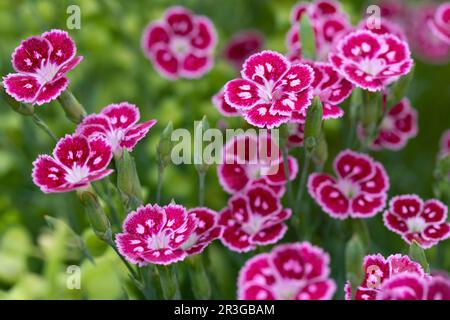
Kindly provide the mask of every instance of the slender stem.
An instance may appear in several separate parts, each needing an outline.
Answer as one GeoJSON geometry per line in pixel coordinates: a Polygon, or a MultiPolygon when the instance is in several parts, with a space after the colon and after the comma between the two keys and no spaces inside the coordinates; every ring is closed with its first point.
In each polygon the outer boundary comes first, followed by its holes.
{"type": "Polygon", "coordinates": [[[199,171],[198,173],[199,179],[199,206],[204,206],[205,190],[205,179],[206,173],[204,172],[199,171]]]}
{"type": "Polygon", "coordinates": [[[357,121],[355,119],[351,118],[350,121],[350,130],[347,139],[347,148],[350,148],[351,150],[352,144],[353,146],[354,139],[356,132],[357,121]]]}
{"type": "Polygon", "coordinates": [[[156,203],[158,203],[159,204],[161,200],[162,189],[163,179],[164,167],[162,166],[160,166],[158,170],[157,187],[156,203]]]}
{"type": "Polygon", "coordinates": [[[40,128],[57,143],[58,139],[45,122],[35,113],[33,113],[32,118],[33,122],[40,128]]]}
{"type": "Polygon", "coordinates": [[[284,170],[287,183],[287,187],[289,206],[291,208],[293,208],[294,202],[292,188],[292,184],[289,178],[288,156],[288,151],[287,146],[283,146],[282,150],[283,162],[284,170]]]}

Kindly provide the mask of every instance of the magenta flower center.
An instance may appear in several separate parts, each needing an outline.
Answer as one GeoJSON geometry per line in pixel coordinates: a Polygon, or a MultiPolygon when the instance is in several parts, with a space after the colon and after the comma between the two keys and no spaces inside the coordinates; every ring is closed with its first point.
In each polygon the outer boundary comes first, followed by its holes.
{"type": "Polygon", "coordinates": [[[81,182],[83,180],[88,177],[89,173],[89,168],[85,166],[78,166],[76,163],[72,168],[67,171],[65,178],[67,182],[74,184],[81,182]]]}
{"type": "Polygon", "coordinates": [[[420,233],[424,231],[426,226],[426,224],[425,220],[421,217],[410,217],[406,222],[408,228],[410,232],[415,233],[420,233]]]}

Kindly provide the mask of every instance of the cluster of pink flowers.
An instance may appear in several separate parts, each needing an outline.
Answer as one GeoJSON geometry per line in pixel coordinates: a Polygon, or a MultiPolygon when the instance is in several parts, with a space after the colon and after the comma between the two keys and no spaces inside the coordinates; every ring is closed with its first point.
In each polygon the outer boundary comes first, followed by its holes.
{"type": "Polygon", "coordinates": [[[186,78],[199,78],[209,71],[213,65],[213,51],[216,45],[217,39],[216,32],[213,24],[207,17],[194,15],[191,11],[183,7],[171,7],[165,13],[164,17],[161,21],[151,22],[144,31],[142,38],[142,47],[146,56],[150,59],[156,69],[160,74],[169,79],[175,80],[181,77],[186,78]]]}
{"type": "Polygon", "coordinates": [[[3,78],[3,84],[7,93],[17,100],[22,102],[41,105],[55,99],[67,88],[69,81],[66,76],[66,73],[74,68],[84,58],[81,56],[76,56],[76,46],[73,40],[69,36],[67,32],[59,30],[53,30],[43,33],[41,36],[33,36],[23,41],[15,50],[12,55],[12,61],[13,67],[17,73],[9,74],[3,78]]]}
{"type": "Polygon", "coordinates": [[[117,246],[121,254],[131,262],[138,265],[155,264],[166,265],[183,260],[189,255],[201,253],[212,241],[220,237],[223,229],[218,224],[218,217],[217,213],[207,208],[195,208],[187,210],[181,205],[170,204],[161,208],[159,205],[148,205],[138,208],[136,211],[129,213],[123,224],[123,233],[116,234],[116,240],[117,246]]]}
{"type": "Polygon", "coordinates": [[[329,256],[321,248],[314,246],[307,242],[299,243],[284,244],[276,247],[269,253],[259,254],[248,260],[239,273],[238,284],[238,298],[248,300],[327,300],[331,299],[336,289],[335,281],[329,278],[330,273],[329,264],[329,256]]]}
{"type": "Polygon", "coordinates": [[[40,187],[43,192],[66,192],[88,186],[90,182],[101,179],[113,171],[108,168],[113,155],[120,155],[123,149],[132,150],[139,140],[145,137],[151,127],[155,124],[157,120],[151,120],[137,125],[140,115],[137,107],[126,102],[118,104],[112,104],[104,108],[100,114],[92,114],[84,118],[77,128],[75,134],[60,139],[53,152],[53,157],[41,154],[33,164],[33,182],[40,187]]]}
{"type": "MultiPolygon", "coordinates": [[[[256,31],[244,31],[233,36],[224,49],[223,57],[240,72],[240,77],[227,82],[217,94],[212,97],[212,102],[223,116],[241,116],[251,125],[262,128],[273,129],[285,124],[290,131],[283,147],[301,147],[304,141],[307,112],[314,96],[318,97],[323,105],[323,119],[336,119],[345,115],[341,106],[356,88],[382,95],[385,114],[375,138],[367,147],[372,150],[400,150],[418,133],[417,114],[406,97],[393,106],[387,106],[389,86],[411,71],[413,64],[408,43],[411,31],[402,29],[405,22],[400,19],[408,10],[402,7],[382,6],[389,20],[383,20],[379,28],[372,27],[366,18],[353,28],[338,2],[330,0],[316,0],[310,4],[300,3],[293,8],[291,15],[291,28],[286,37],[288,52],[286,56],[275,51],[263,50],[264,37],[256,31]],[[302,57],[300,22],[304,14],[308,17],[313,31],[317,55],[313,61],[302,57]]],[[[190,255],[199,254],[216,238],[231,251],[242,253],[277,243],[285,237],[293,211],[281,204],[288,185],[298,176],[298,160],[291,155],[283,156],[279,144],[270,131],[266,135],[246,134],[236,135],[225,144],[217,170],[218,180],[224,191],[230,195],[226,207],[219,212],[203,207],[188,209],[179,204],[141,206],[128,214],[123,223],[123,231],[115,235],[115,243],[120,254],[133,264],[144,266],[150,264],[167,265],[181,261],[190,255]]],[[[382,163],[365,154],[348,149],[340,151],[333,161],[333,175],[318,171],[306,176],[309,196],[333,219],[364,219],[374,217],[381,211],[385,228],[400,235],[407,244],[416,244],[427,249],[450,237],[450,225],[447,221],[448,206],[436,199],[424,201],[417,195],[399,195],[392,197],[387,208],[389,177],[382,163]]],[[[56,144],[52,155],[41,155],[33,162],[32,181],[45,193],[65,192],[89,188],[91,182],[102,179],[114,171],[108,168],[113,158],[117,160],[127,151],[131,152],[155,124],[156,119],[139,123],[140,113],[136,106],[127,102],[107,105],[100,113],[85,116],[72,135],[67,135],[56,144]]],[[[263,300],[282,299],[313,300],[332,299],[337,286],[330,277],[329,256],[324,250],[307,242],[276,245],[271,251],[255,255],[247,261],[240,271],[237,283],[239,299],[263,300]]],[[[213,53],[217,40],[215,28],[207,17],[196,15],[184,7],[171,7],[166,11],[162,20],[151,22],[144,31],[141,43],[145,54],[159,73],[170,80],[182,78],[200,78],[213,67],[213,53]]],[[[54,30],[24,40],[12,55],[13,66],[17,73],[7,75],[2,81],[6,92],[18,101],[40,105],[57,98],[68,86],[66,74],[83,59],[76,55],[76,45],[65,31],[54,30]]],[[[385,258],[378,253],[364,257],[364,278],[353,294],[351,284],[345,286],[346,299],[369,300],[417,299],[422,300],[450,299],[450,279],[444,276],[427,274],[418,263],[398,253],[385,258]]],[[[428,57],[443,58],[446,49],[450,54],[450,4],[444,4],[432,10],[417,13],[424,26],[414,37],[428,57]],[[432,33],[426,43],[421,43],[422,38],[428,38],[427,30],[432,33]]],[[[450,130],[442,136],[440,157],[450,155],[450,130]]],[[[362,125],[357,132],[361,141],[366,139],[362,125]]]]}
{"type": "Polygon", "coordinates": [[[440,275],[430,275],[424,272],[421,266],[417,263],[413,261],[407,256],[396,254],[385,258],[379,254],[366,256],[364,260],[363,267],[365,273],[363,281],[357,288],[353,296],[351,285],[348,281],[345,287],[347,301],[353,299],[357,300],[450,300],[450,279],[440,275]]]}

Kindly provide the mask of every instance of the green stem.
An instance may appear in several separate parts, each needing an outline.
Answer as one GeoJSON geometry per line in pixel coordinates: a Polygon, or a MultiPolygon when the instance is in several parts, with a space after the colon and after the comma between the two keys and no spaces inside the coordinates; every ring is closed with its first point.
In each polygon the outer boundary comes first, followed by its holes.
{"type": "Polygon", "coordinates": [[[305,187],[308,174],[309,166],[311,158],[311,156],[307,153],[305,153],[305,157],[301,175],[298,186],[297,193],[295,201],[295,212],[298,212],[301,202],[305,187]]]}
{"type": "Polygon", "coordinates": [[[161,200],[162,188],[163,181],[164,167],[162,166],[160,166],[158,171],[157,186],[156,203],[158,203],[159,204],[161,200]]]}
{"type": "Polygon", "coordinates": [[[138,276],[135,271],[126,259],[121,255],[116,246],[114,242],[112,240],[107,242],[110,247],[115,251],[127,268],[130,273],[130,274],[135,280],[139,279],[138,276]]]}
{"type": "Polygon", "coordinates": [[[40,128],[57,143],[58,139],[48,126],[37,114],[33,113],[32,118],[33,122],[40,128]]]}
{"type": "Polygon", "coordinates": [[[205,190],[205,180],[206,172],[202,172],[200,171],[198,172],[199,180],[199,206],[204,206],[205,190]]]}
{"type": "Polygon", "coordinates": [[[288,150],[286,144],[282,149],[283,163],[285,174],[286,179],[287,183],[287,189],[289,205],[290,208],[293,208],[294,202],[292,188],[292,183],[290,179],[289,178],[288,156],[288,150]]]}

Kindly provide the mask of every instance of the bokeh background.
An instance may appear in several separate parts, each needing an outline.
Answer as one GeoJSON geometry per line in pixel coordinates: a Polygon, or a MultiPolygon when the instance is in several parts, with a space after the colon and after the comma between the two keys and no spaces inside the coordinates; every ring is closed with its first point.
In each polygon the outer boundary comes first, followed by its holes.
{"type": "MultiPolygon", "coordinates": [[[[134,151],[141,182],[145,186],[147,202],[154,202],[157,176],[156,149],[160,134],[169,121],[173,121],[174,127],[193,130],[193,122],[206,115],[211,126],[243,127],[243,119],[223,119],[212,104],[211,98],[225,82],[235,77],[237,71],[222,59],[221,50],[232,34],[243,29],[256,29],[265,34],[267,49],[285,52],[284,37],[289,28],[289,11],[296,1],[280,0],[185,0],[133,0],[70,0],[1,0],[0,5],[0,72],[2,76],[13,71],[10,60],[12,52],[22,39],[55,28],[66,29],[67,7],[75,3],[81,10],[81,30],[67,30],[76,42],[79,54],[84,56],[84,61],[69,74],[71,90],[89,112],[96,112],[110,103],[128,101],[140,107],[142,119],[157,119],[158,123],[134,151]],[[140,47],[140,40],[143,29],[152,20],[158,19],[167,7],[176,4],[186,6],[198,14],[207,15],[215,24],[219,37],[214,69],[199,80],[168,81],[160,76],[144,56],[140,47]]],[[[45,195],[31,182],[31,164],[38,154],[51,152],[55,143],[34,125],[31,120],[12,111],[4,102],[0,100],[0,299],[126,299],[130,294],[123,284],[126,274],[114,253],[97,240],[90,230],[75,194],[45,195]],[[66,286],[68,265],[81,266],[81,290],[69,290],[66,286]],[[87,256],[93,256],[95,265],[89,260],[87,256]],[[59,219],[49,221],[46,215],[59,219]]],[[[419,114],[419,134],[400,152],[383,151],[372,154],[385,165],[391,180],[390,196],[403,193],[416,193],[425,199],[433,196],[433,174],[441,133],[450,126],[450,64],[436,65],[416,60],[415,76],[408,95],[419,114]]],[[[252,254],[239,255],[230,252],[217,242],[208,251],[215,298],[235,298],[235,280],[240,267],[252,254]]],[[[306,194],[303,206],[312,208],[315,222],[312,242],[331,252],[333,277],[337,279],[341,290],[344,276],[339,248],[334,245],[340,241],[340,226],[317,208],[306,194]]],[[[166,169],[163,187],[163,204],[173,200],[188,207],[197,206],[197,175],[193,165],[171,166],[166,169]]],[[[380,252],[385,255],[398,252],[406,252],[407,247],[400,237],[385,229],[379,215],[367,221],[372,240],[371,252],[380,252]]],[[[37,112],[59,137],[72,132],[75,125],[65,120],[62,108],[55,102],[35,108],[37,112]]],[[[326,132],[330,155],[326,170],[337,152],[343,148],[342,142],[348,129],[348,120],[326,121],[326,132]]],[[[228,196],[219,186],[215,168],[210,168],[207,175],[206,205],[218,211],[225,206],[228,196]]],[[[449,241],[427,251],[432,268],[450,270],[450,245],[449,241]]],[[[347,0],[341,2],[354,23],[359,22],[367,3],[347,0]]],[[[126,214],[120,206],[116,206],[121,219],[126,214]]],[[[404,1],[412,6],[424,1],[404,1]]],[[[285,241],[295,241],[291,234],[285,241]]],[[[341,299],[342,291],[335,295],[341,299]]]]}

